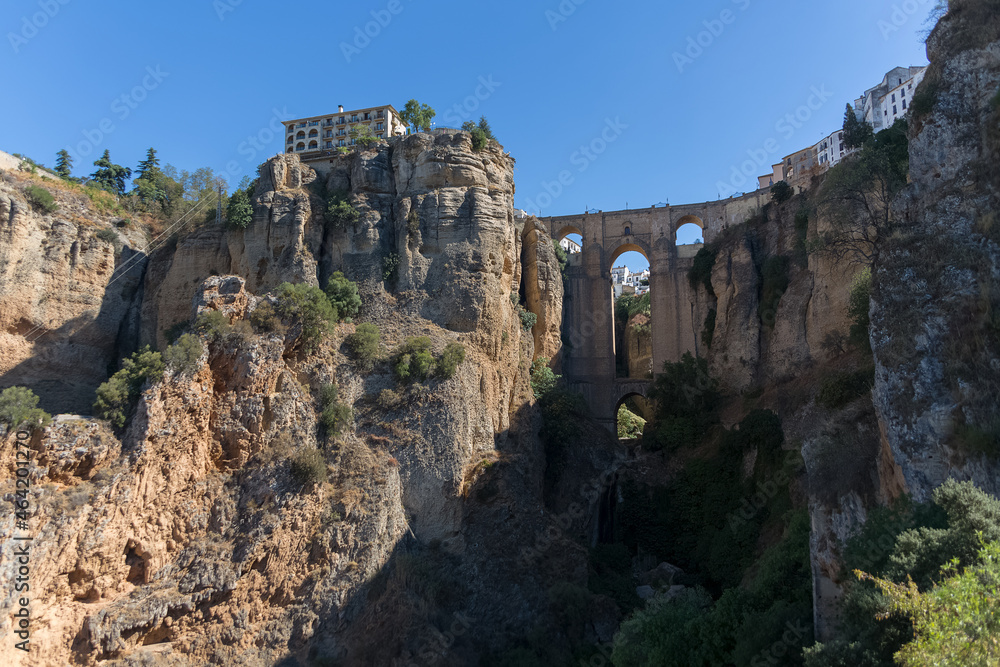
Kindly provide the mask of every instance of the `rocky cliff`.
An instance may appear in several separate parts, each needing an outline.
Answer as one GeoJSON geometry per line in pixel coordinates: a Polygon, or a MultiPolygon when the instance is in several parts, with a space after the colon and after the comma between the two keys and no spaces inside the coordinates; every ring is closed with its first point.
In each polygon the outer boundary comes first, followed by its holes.
{"type": "Polygon", "coordinates": [[[899,228],[886,246],[875,279],[872,313],[872,343],[877,364],[875,400],[884,434],[910,494],[922,501],[947,478],[970,479],[989,493],[1000,493],[1000,469],[997,465],[1000,418],[995,397],[1000,386],[1000,363],[996,314],[1000,301],[1000,236],[996,213],[1000,199],[1000,40],[995,3],[951,2],[951,8],[927,40],[927,50],[931,65],[919,92],[927,107],[914,117],[911,129],[910,167],[911,185],[895,204],[899,228]]]}
{"type": "MultiPolygon", "coordinates": [[[[512,162],[497,145],[475,153],[465,133],[420,134],[337,159],[321,175],[289,155],[264,164],[254,196],[254,222],[244,231],[205,227],[155,249],[131,281],[131,293],[112,292],[115,252],[85,235],[93,212],[84,206],[76,223],[30,213],[16,182],[3,189],[4,232],[30,263],[5,249],[3,281],[8,362],[3,383],[37,386],[38,378],[57,377],[75,365],[65,346],[90,344],[100,352],[89,383],[65,399],[40,392],[48,409],[82,408],[118,353],[141,342],[164,343],[164,331],[206,309],[221,310],[236,324],[274,287],[284,281],[322,284],[335,269],[360,282],[364,306],[360,317],[381,327],[384,356],[410,336],[427,335],[438,354],[447,342],[462,342],[468,355],[453,378],[399,388],[386,362],[364,370],[341,350],[354,325],[344,324],[313,354],[289,348],[283,335],[249,331],[213,338],[191,373],[169,375],[144,393],[128,430],[119,437],[89,418],[62,417],[33,441],[37,570],[32,573],[33,654],[19,664],[206,664],[272,665],[283,659],[341,659],[350,664],[388,664],[434,650],[443,664],[464,664],[493,637],[528,632],[545,603],[544,587],[530,583],[544,573],[526,572],[513,545],[533,542],[548,524],[541,500],[543,461],[528,374],[536,349],[557,351],[562,285],[551,242],[541,230],[514,221],[512,162]],[[318,438],[315,398],[323,384],[335,383],[355,416],[349,433],[331,442],[318,438]],[[299,454],[320,448],[326,482],[303,484],[289,467],[299,454]],[[330,192],[347,198],[360,214],[353,227],[331,227],[323,216],[330,192]],[[50,325],[54,351],[45,356],[25,342],[39,322],[50,325]],[[84,337],[67,325],[90,307],[105,328],[84,337]],[[517,302],[538,316],[534,333],[523,330],[517,302]],[[439,647],[440,634],[456,624],[461,643],[439,647]],[[438,599],[437,586],[461,588],[463,595],[438,599]],[[14,280],[31,282],[32,298],[14,292],[14,280]]],[[[11,447],[1,462],[12,472],[11,447]]]]}

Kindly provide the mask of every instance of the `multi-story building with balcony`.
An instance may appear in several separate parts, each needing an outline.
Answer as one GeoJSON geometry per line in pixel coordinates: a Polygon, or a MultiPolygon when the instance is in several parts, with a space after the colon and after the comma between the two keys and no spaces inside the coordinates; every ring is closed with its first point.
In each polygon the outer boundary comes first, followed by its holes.
{"type": "Polygon", "coordinates": [[[877,132],[891,127],[897,120],[906,116],[915,90],[926,74],[926,65],[917,67],[897,67],[887,73],[880,84],[867,90],[862,97],[855,101],[855,107],[859,117],[863,117],[877,132]]]}
{"type": "Polygon", "coordinates": [[[338,113],[293,120],[285,122],[286,132],[285,152],[298,154],[305,162],[327,159],[334,154],[337,148],[352,146],[356,140],[350,136],[352,130],[367,126],[373,135],[379,139],[405,135],[409,126],[402,120],[398,111],[391,105],[382,106],[344,112],[344,106],[339,106],[338,113]]]}

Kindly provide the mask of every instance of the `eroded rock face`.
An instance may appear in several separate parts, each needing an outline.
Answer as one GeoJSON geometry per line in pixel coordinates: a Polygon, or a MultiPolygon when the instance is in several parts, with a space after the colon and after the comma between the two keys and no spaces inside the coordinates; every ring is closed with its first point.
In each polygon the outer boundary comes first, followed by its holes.
{"type": "Polygon", "coordinates": [[[120,344],[134,345],[146,258],[142,251],[146,243],[140,230],[116,227],[114,218],[95,213],[85,195],[48,181],[43,182],[60,208],[52,214],[32,208],[22,190],[34,183],[27,176],[10,172],[0,179],[0,374],[2,386],[29,385],[41,398],[43,407],[52,412],[89,412],[95,388],[106,379],[106,367],[115,360],[120,344]],[[98,232],[119,238],[117,243],[96,237],[98,232]]]}
{"type": "MultiPolygon", "coordinates": [[[[236,320],[249,315],[264,292],[285,281],[321,284],[336,269],[361,282],[365,319],[380,326],[386,354],[412,336],[429,335],[436,355],[451,341],[463,344],[467,357],[452,379],[400,386],[386,363],[362,372],[345,354],[344,340],[355,328],[343,323],[314,355],[296,352],[280,334],[243,334],[211,340],[191,375],[168,374],[164,382],[147,388],[126,433],[116,436],[94,421],[54,425],[33,443],[39,499],[34,524],[47,541],[39,550],[37,613],[50,621],[32,637],[41,646],[32,665],[96,664],[108,660],[184,665],[223,664],[271,665],[288,656],[386,660],[419,653],[436,626],[416,608],[383,631],[372,633],[385,616],[375,609],[398,608],[397,589],[371,592],[366,585],[382,570],[390,574],[397,554],[433,545],[445,554],[459,580],[473,582],[454,610],[469,619],[468,633],[482,641],[528,631],[547,601],[538,573],[525,573],[516,545],[534,543],[548,526],[541,504],[542,455],[528,375],[537,345],[557,351],[562,279],[547,237],[535,234],[525,255],[523,227],[514,223],[512,162],[498,146],[475,154],[466,134],[414,135],[374,150],[340,158],[324,176],[328,190],[341,188],[360,215],[357,222],[341,229],[325,223],[317,174],[290,155],[264,164],[254,198],[254,221],[246,231],[203,228],[158,251],[148,265],[141,308],[143,340],[164,344],[164,331],[211,308],[236,320]],[[333,441],[317,425],[317,395],[328,383],[338,384],[340,400],[353,407],[353,427],[333,441]],[[318,447],[323,449],[328,479],[311,486],[292,473],[291,460],[318,447]],[[534,335],[524,331],[511,293],[522,294],[541,322],[534,335]],[[397,258],[394,275],[386,277],[387,257],[397,258]],[[523,260],[534,264],[528,286],[523,260]]],[[[580,548],[559,557],[560,571],[586,577],[586,553],[580,548]]],[[[441,664],[462,662],[457,652],[441,664]]]]}
{"type": "Polygon", "coordinates": [[[1000,86],[1000,42],[969,43],[967,24],[977,7],[956,7],[939,24],[927,42],[931,65],[922,88],[938,87],[933,111],[912,123],[910,141],[910,186],[896,202],[895,213],[906,223],[899,237],[887,245],[874,280],[872,316],[872,341],[877,367],[874,397],[885,436],[911,495],[922,501],[947,478],[970,479],[989,493],[1000,492],[1000,475],[996,463],[969,446],[969,433],[989,433],[996,423],[996,387],[1000,381],[1000,360],[993,336],[986,332],[981,309],[996,300],[1000,248],[993,224],[998,206],[995,166],[1000,155],[1000,113],[990,102],[1000,86]]]}

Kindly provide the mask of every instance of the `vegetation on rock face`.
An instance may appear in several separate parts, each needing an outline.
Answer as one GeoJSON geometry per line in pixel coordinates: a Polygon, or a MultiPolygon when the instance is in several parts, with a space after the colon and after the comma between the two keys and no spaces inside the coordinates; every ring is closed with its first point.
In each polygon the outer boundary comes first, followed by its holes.
{"type": "Polygon", "coordinates": [[[319,422],[328,436],[333,437],[339,435],[353,423],[353,415],[350,406],[339,401],[339,390],[336,384],[326,384],[320,388],[320,405],[321,411],[319,422]]]}
{"type": "Polygon", "coordinates": [[[852,281],[849,299],[848,314],[852,322],[849,334],[849,340],[853,346],[864,352],[871,353],[869,330],[870,330],[870,310],[872,279],[871,269],[866,266],[852,281]]]}
{"type": "Polygon", "coordinates": [[[787,182],[782,180],[774,184],[771,188],[770,192],[772,201],[779,204],[783,203],[791,199],[794,194],[794,190],[787,182]]]}
{"type": "Polygon", "coordinates": [[[534,313],[526,310],[522,307],[519,306],[518,313],[523,331],[531,331],[537,322],[537,315],[534,313]]]}
{"type": "Polygon", "coordinates": [[[864,143],[858,152],[844,160],[829,171],[820,194],[821,205],[833,229],[822,235],[819,248],[838,259],[847,258],[869,266],[875,261],[882,246],[881,241],[889,237],[897,223],[891,205],[896,196],[906,184],[909,171],[908,127],[906,121],[900,119],[890,128],[882,131],[864,143]]]}
{"type": "Polygon", "coordinates": [[[531,385],[535,399],[540,399],[546,394],[555,389],[561,376],[555,374],[549,366],[550,359],[546,357],[540,357],[533,362],[531,368],[531,385]]]}
{"type": "Polygon", "coordinates": [[[324,291],[306,284],[296,284],[284,283],[277,288],[275,295],[278,300],[277,312],[284,318],[294,322],[299,329],[299,339],[305,351],[316,350],[330,330],[332,325],[337,319],[337,313],[324,291]]]}
{"type": "Polygon", "coordinates": [[[823,380],[817,396],[817,402],[829,409],[839,409],[870,392],[874,383],[874,367],[869,367],[860,370],[839,372],[828,377],[823,380]]]}
{"type": "Polygon", "coordinates": [[[472,144],[473,151],[479,152],[486,148],[491,141],[495,141],[496,139],[485,116],[482,116],[478,124],[471,121],[464,122],[461,129],[471,134],[472,144]]]}
{"type": "Polygon", "coordinates": [[[0,394],[0,423],[4,423],[12,430],[21,427],[33,430],[43,428],[49,424],[52,416],[38,407],[39,397],[26,387],[13,386],[3,390],[0,394]]]}
{"type": "Polygon", "coordinates": [[[199,313],[193,326],[194,331],[201,335],[206,337],[211,340],[217,339],[227,336],[231,329],[230,319],[222,312],[215,310],[208,310],[199,313]]]}
{"type": "Polygon", "coordinates": [[[640,314],[648,316],[651,314],[651,296],[648,292],[641,296],[630,295],[630,294],[623,295],[616,300],[614,310],[615,316],[623,326],[633,317],[640,314]]]}
{"type": "Polygon", "coordinates": [[[357,284],[347,279],[342,272],[337,271],[330,278],[325,289],[326,294],[336,313],[336,319],[341,320],[357,316],[362,304],[357,284]]]}
{"type": "Polygon", "coordinates": [[[64,179],[70,179],[73,160],[69,152],[65,149],[61,149],[57,154],[57,160],[55,169],[55,173],[64,179]]]}
{"type": "Polygon", "coordinates": [[[301,485],[306,488],[327,482],[328,469],[322,452],[314,448],[308,448],[301,451],[290,460],[290,471],[295,480],[301,485]]]}
{"type": "Polygon", "coordinates": [[[377,325],[369,323],[364,323],[357,326],[355,333],[351,334],[346,341],[349,349],[356,360],[366,369],[372,368],[375,362],[379,358],[381,333],[377,325]]]}
{"type": "Polygon", "coordinates": [[[956,641],[962,639],[971,655],[989,645],[977,642],[979,636],[963,634],[997,622],[985,615],[989,597],[979,597],[980,607],[965,604],[977,590],[969,573],[982,573],[979,583],[985,585],[994,577],[996,544],[1000,544],[1000,502],[969,483],[950,480],[933,492],[932,503],[914,504],[904,497],[891,507],[873,510],[859,533],[849,540],[844,549],[845,570],[869,573],[849,585],[841,604],[843,609],[840,639],[826,644],[817,644],[806,651],[806,667],[837,667],[844,664],[872,667],[893,663],[894,655],[898,655],[902,664],[933,664],[932,656],[942,660],[941,664],[987,664],[971,662],[950,662],[944,659],[955,655],[956,641]],[[949,614],[943,616],[941,602],[950,598],[949,614]],[[957,575],[958,568],[966,568],[965,574],[957,575]]]}
{"type": "Polygon", "coordinates": [[[143,388],[147,383],[154,384],[162,380],[165,370],[165,365],[162,355],[147,346],[124,361],[121,369],[113,375],[109,380],[98,387],[93,408],[97,417],[108,420],[115,428],[120,429],[124,427],[134,409],[143,388]]]}
{"type": "Polygon", "coordinates": [[[843,129],[843,143],[846,148],[851,149],[860,148],[873,139],[874,135],[873,126],[863,119],[859,119],[854,108],[849,102],[846,107],[842,129],[843,129]]]}
{"type": "Polygon", "coordinates": [[[396,352],[393,359],[393,371],[398,381],[402,383],[425,381],[433,374],[442,379],[448,379],[453,377],[459,365],[465,360],[466,352],[463,345],[453,342],[448,344],[440,356],[436,358],[432,351],[432,341],[427,337],[414,337],[408,339],[396,352]]]}
{"type": "Polygon", "coordinates": [[[163,358],[166,365],[170,370],[180,374],[190,375],[197,368],[198,362],[204,351],[204,347],[199,337],[192,334],[183,334],[163,354],[163,358]]]}
{"type": "Polygon", "coordinates": [[[253,211],[251,203],[252,189],[252,185],[250,189],[237,189],[230,198],[226,210],[226,214],[225,218],[227,226],[236,229],[245,229],[251,224],[253,216],[253,211]]]}
{"type": "Polygon", "coordinates": [[[699,250],[694,259],[692,267],[688,273],[688,278],[692,288],[696,289],[699,285],[703,285],[711,297],[715,295],[711,281],[712,273],[717,256],[718,250],[714,247],[705,246],[699,250]]]}
{"type": "Polygon", "coordinates": [[[710,349],[713,343],[716,326],[717,316],[717,309],[713,308],[708,311],[701,335],[701,339],[706,348],[710,349]]]}
{"type": "Polygon", "coordinates": [[[59,207],[51,193],[44,188],[34,185],[29,185],[25,190],[26,197],[34,209],[42,211],[46,213],[53,213],[59,209],[59,207]]]}
{"type": "Polygon", "coordinates": [[[709,376],[707,359],[694,357],[686,352],[681,362],[664,364],[663,373],[656,378],[650,397],[657,401],[657,417],[655,430],[643,444],[647,449],[674,451],[679,448],[693,444],[699,440],[703,430],[715,421],[715,411],[719,401],[718,381],[709,376]]]}

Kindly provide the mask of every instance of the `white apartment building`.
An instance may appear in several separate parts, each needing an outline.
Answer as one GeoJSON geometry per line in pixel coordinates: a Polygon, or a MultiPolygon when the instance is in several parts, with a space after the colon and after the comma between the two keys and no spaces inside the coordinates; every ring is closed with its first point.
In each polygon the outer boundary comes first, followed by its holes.
{"type": "Polygon", "coordinates": [[[559,245],[569,254],[577,254],[582,252],[582,247],[571,239],[567,237],[560,240],[559,245]]]}
{"type": "MultiPolygon", "coordinates": [[[[856,115],[870,124],[876,133],[892,126],[896,121],[906,116],[912,103],[913,93],[926,74],[926,67],[897,67],[886,74],[880,84],[865,91],[864,96],[856,100],[854,106],[856,115]]],[[[834,132],[814,145],[786,156],[782,162],[773,166],[773,173],[758,177],[758,183],[761,188],[773,186],[776,182],[783,180],[794,186],[797,191],[807,188],[812,177],[823,173],[837,164],[853,151],[844,146],[842,129],[834,132]]]]}
{"type": "Polygon", "coordinates": [[[373,135],[380,139],[406,134],[408,124],[403,121],[393,106],[389,105],[345,112],[341,104],[337,113],[295,120],[286,122],[286,152],[299,154],[304,161],[326,157],[338,148],[354,145],[355,140],[350,137],[351,130],[365,126],[369,127],[373,135]]]}
{"type": "Polygon", "coordinates": [[[926,74],[926,65],[917,67],[897,67],[887,73],[880,84],[867,90],[862,97],[855,101],[855,109],[877,132],[891,127],[896,120],[905,117],[911,103],[914,92],[926,74]]]}

